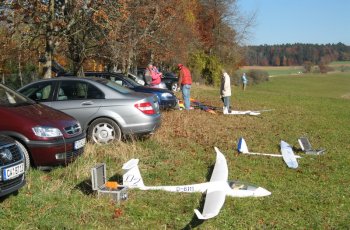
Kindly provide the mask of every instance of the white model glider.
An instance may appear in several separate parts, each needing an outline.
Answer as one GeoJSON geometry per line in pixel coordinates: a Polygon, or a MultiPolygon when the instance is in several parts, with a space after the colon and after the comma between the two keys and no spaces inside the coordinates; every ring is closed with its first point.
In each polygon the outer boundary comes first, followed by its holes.
{"type": "Polygon", "coordinates": [[[197,192],[206,193],[206,198],[202,214],[196,208],[194,211],[199,219],[207,219],[217,216],[224,203],[226,196],[237,197],[260,197],[272,194],[264,188],[242,183],[238,181],[228,181],[228,169],[226,160],[223,154],[215,146],[216,156],[216,161],[210,181],[205,183],[174,186],[145,186],[142,179],[138,166],[139,159],[132,159],[123,165],[124,174],[123,177],[123,185],[129,188],[137,188],[143,190],[162,190],[172,192],[185,192],[190,193],[197,192]]]}
{"type": "Polygon", "coordinates": [[[258,111],[251,111],[249,110],[245,111],[241,111],[231,110],[231,112],[224,112],[225,115],[247,115],[256,116],[262,114],[258,111]]]}
{"type": "MultiPolygon", "coordinates": [[[[253,155],[259,155],[275,157],[283,157],[283,155],[279,154],[260,153],[254,152],[249,152],[245,139],[242,137],[241,137],[238,142],[238,146],[237,149],[239,153],[253,155]]],[[[294,156],[297,158],[301,158],[300,156],[296,155],[294,156]]]]}
{"type": "Polygon", "coordinates": [[[229,113],[226,108],[226,111],[224,108],[223,113],[226,115],[246,115],[257,116],[261,114],[262,112],[271,111],[274,109],[258,110],[254,111],[248,110],[245,111],[231,110],[231,112],[229,113]]]}

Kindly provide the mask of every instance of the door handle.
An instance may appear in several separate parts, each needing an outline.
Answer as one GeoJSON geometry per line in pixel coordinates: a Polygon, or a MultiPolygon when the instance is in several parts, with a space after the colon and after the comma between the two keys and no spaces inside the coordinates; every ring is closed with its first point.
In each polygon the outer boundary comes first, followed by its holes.
{"type": "Polygon", "coordinates": [[[94,104],[93,101],[85,101],[81,103],[82,106],[89,105],[93,105],[94,104]]]}

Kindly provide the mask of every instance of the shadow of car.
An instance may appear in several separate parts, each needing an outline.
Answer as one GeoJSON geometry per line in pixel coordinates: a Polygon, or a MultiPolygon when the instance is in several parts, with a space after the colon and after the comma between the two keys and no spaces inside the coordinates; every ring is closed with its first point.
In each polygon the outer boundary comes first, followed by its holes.
{"type": "Polygon", "coordinates": [[[80,124],[76,119],[61,112],[44,105],[35,102],[12,90],[4,85],[0,84],[0,133],[14,138],[25,156],[25,166],[26,170],[30,167],[30,163],[42,169],[47,169],[57,165],[65,165],[73,160],[84,151],[85,139],[86,134],[82,130],[80,124]]]}
{"type": "Polygon", "coordinates": [[[21,149],[17,144],[15,140],[7,136],[0,135],[0,173],[1,171],[0,178],[0,197],[2,197],[18,190],[25,185],[25,159],[24,154],[21,149]]]}
{"type": "Polygon", "coordinates": [[[54,108],[70,115],[78,120],[87,134],[88,139],[96,143],[104,144],[114,141],[119,141],[123,136],[152,134],[161,124],[161,116],[159,110],[159,106],[157,97],[151,94],[138,93],[126,88],[106,79],[100,78],[88,78],[66,77],[67,76],[41,80],[29,84],[17,90],[26,96],[36,101],[54,108]]]}
{"type": "Polygon", "coordinates": [[[138,92],[147,93],[151,93],[157,96],[159,103],[160,109],[164,110],[167,109],[172,109],[178,106],[178,100],[174,93],[166,89],[150,87],[141,85],[129,78],[120,73],[100,72],[86,72],[84,73],[86,77],[94,77],[107,79],[112,81],[118,84],[133,90],[133,91],[138,92]]]}

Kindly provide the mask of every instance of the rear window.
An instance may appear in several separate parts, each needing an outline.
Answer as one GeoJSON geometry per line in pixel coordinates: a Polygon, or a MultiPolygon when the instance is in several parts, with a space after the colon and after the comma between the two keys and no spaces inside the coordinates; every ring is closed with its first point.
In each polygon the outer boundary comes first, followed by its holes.
{"type": "Polygon", "coordinates": [[[117,91],[123,94],[128,94],[132,92],[133,92],[133,91],[116,83],[112,81],[109,81],[109,80],[104,84],[107,86],[112,89],[117,91]]]}

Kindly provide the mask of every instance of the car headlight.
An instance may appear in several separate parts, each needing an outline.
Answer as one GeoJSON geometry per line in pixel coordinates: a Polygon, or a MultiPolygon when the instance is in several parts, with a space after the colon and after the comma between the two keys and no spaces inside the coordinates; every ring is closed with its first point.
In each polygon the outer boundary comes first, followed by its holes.
{"type": "Polygon", "coordinates": [[[36,126],[38,127],[33,127],[32,129],[36,136],[43,137],[56,137],[63,136],[62,132],[59,129],[51,127],[36,126]]]}
{"type": "Polygon", "coordinates": [[[162,99],[171,98],[173,97],[172,94],[168,93],[162,93],[161,96],[162,99]]]}

